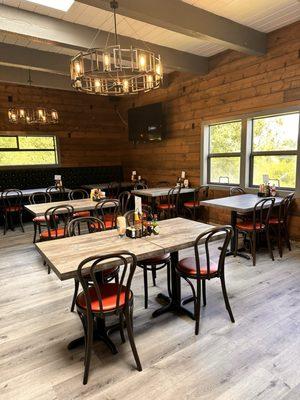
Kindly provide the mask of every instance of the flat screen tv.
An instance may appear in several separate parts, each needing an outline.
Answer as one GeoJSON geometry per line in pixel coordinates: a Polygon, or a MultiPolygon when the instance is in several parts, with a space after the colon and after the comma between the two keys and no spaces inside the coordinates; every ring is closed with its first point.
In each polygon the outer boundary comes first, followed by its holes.
{"type": "Polygon", "coordinates": [[[128,110],[128,120],[129,140],[135,143],[140,143],[157,142],[163,140],[164,136],[164,120],[163,103],[156,103],[140,107],[132,108],[128,110]]]}

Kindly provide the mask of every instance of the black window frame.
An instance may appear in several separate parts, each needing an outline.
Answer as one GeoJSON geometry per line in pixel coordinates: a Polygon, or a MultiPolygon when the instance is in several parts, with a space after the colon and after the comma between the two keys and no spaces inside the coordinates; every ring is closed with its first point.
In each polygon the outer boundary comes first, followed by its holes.
{"type": "Polygon", "coordinates": [[[55,163],[51,164],[23,164],[25,165],[16,164],[0,165],[0,169],[15,168],[23,167],[24,165],[27,167],[51,167],[59,165],[59,157],[58,150],[57,139],[56,135],[50,134],[20,134],[6,135],[0,133],[0,138],[16,138],[16,147],[10,147],[6,148],[0,146],[0,152],[34,152],[49,152],[54,153],[55,157],[55,163]],[[32,148],[28,148],[24,149],[20,148],[19,139],[20,137],[37,138],[52,138],[53,142],[53,148],[44,148],[40,149],[32,148]]]}
{"type": "MultiPolygon", "coordinates": [[[[207,165],[207,183],[211,185],[227,186],[230,187],[235,186],[239,186],[241,182],[241,174],[239,174],[239,181],[238,183],[234,183],[228,182],[229,183],[217,182],[211,181],[211,162],[212,158],[228,158],[239,157],[240,159],[240,173],[241,171],[242,148],[242,120],[240,119],[235,119],[237,120],[232,120],[223,122],[213,123],[208,125],[208,142],[207,165]],[[211,153],[210,148],[210,142],[211,144],[210,138],[211,132],[210,130],[212,126],[221,125],[225,125],[230,123],[234,123],[235,122],[239,122],[241,125],[241,132],[240,130],[241,138],[241,145],[240,150],[239,152],[217,153],[211,153]]],[[[221,178],[227,178],[225,177],[218,177],[221,178]]]]}
{"type": "MultiPolygon", "coordinates": [[[[297,139],[297,148],[294,150],[283,150],[261,151],[253,151],[254,127],[254,120],[274,117],[278,117],[292,114],[298,114],[299,116],[298,137],[299,135],[300,121],[300,113],[296,111],[297,112],[288,112],[277,114],[266,115],[258,116],[251,118],[251,147],[249,165],[249,186],[253,188],[257,188],[260,186],[253,183],[254,171],[254,157],[257,156],[290,156],[288,155],[296,156],[296,170],[295,183],[295,187],[275,186],[280,190],[295,190],[297,183],[297,171],[298,145],[299,137],[297,139]]],[[[272,177],[269,177],[271,181],[277,178],[272,177]]]]}

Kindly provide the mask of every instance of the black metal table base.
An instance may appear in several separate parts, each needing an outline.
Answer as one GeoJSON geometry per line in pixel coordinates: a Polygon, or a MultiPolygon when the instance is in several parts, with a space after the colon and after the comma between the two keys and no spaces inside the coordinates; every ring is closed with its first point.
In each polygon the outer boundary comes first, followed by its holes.
{"type": "Polygon", "coordinates": [[[167,303],[167,304],[158,309],[153,312],[152,317],[155,318],[159,316],[168,312],[173,312],[179,314],[183,314],[187,315],[191,318],[194,319],[194,314],[190,311],[181,305],[183,303],[178,303],[166,295],[162,293],[158,293],[157,298],[158,300],[162,300],[167,303]]]}
{"type": "MultiPolygon", "coordinates": [[[[118,351],[115,345],[109,337],[107,333],[108,332],[99,332],[95,330],[94,332],[93,339],[95,341],[103,341],[107,346],[113,355],[118,353],[118,351]]],[[[85,340],[84,336],[81,337],[76,339],[72,341],[68,344],[68,350],[71,350],[83,345],[84,345],[85,341],[85,340]]]]}
{"type": "MultiPolygon", "coordinates": [[[[242,252],[243,249],[239,249],[237,252],[237,256],[238,256],[245,259],[250,260],[250,256],[242,252]]],[[[234,255],[234,251],[230,250],[227,250],[226,255],[226,257],[234,255]]]]}

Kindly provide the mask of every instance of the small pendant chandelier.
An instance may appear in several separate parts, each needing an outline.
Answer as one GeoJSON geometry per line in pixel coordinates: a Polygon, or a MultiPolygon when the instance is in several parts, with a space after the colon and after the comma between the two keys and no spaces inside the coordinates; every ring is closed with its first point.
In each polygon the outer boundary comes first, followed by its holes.
{"type": "MultiPolygon", "coordinates": [[[[21,107],[13,107],[8,110],[8,118],[10,123],[17,124],[22,124],[26,125],[39,124],[45,125],[54,124],[58,124],[58,112],[54,109],[50,109],[43,107],[31,108],[25,107],[19,106],[21,107]]],[[[28,80],[27,82],[30,87],[32,83],[31,73],[29,69],[28,74],[28,80]]]]}
{"type": "Polygon", "coordinates": [[[58,115],[57,111],[53,109],[41,108],[33,108],[15,107],[8,110],[8,117],[10,123],[19,124],[27,124],[25,125],[40,124],[44,125],[53,124],[58,124],[58,115]]]}
{"type": "Polygon", "coordinates": [[[106,47],[103,49],[92,49],[79,53],[71,60],[70,67],[72,85],[76,90],[88,93],[109,96],[118,96],[136,94],[139,92],[147,92],[153,89],[159,88],[162,82],[163,75],[160,55],[156,55],[151,51],[132,47],[125,49],[119,45],[118,40],[116,17],[117,1],[114,0],[110,2],[114,17],[115,45],[106,47]]]}

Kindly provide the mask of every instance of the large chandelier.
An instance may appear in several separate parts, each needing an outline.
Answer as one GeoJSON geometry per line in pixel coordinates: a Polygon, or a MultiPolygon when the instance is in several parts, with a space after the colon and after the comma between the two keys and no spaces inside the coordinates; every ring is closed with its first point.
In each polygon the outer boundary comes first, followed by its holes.
{"type": "Polygon", "coordinates": [[[32,124],[41,124],[45,125],[52,124],[58,124],[58,115],[57,111],[53,109],[43,108],[33,108],[15,107],[8,110],[8,118],[10,123],[31,125],[32,124]]]}
{"type": "Polygon", "coordinates": [[[116,11],[118,4],[116,0],[109,2],[113,10],[115,33],[115,45],[111,46],[107,46],[103,49],[90,49],[85,52],[81,52],[72,58],[70,66],[72,85],[76,90],[88,93],[103,95],[116,96],[135,94],[139,92],[146,92],[160,87],[163,76],[161,58],[151,51],[132,47],[125,49],[120,46],[118,42],[117,26],[116,21],[116,11]]]}

